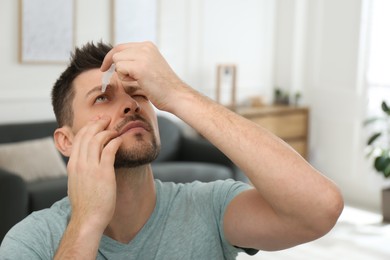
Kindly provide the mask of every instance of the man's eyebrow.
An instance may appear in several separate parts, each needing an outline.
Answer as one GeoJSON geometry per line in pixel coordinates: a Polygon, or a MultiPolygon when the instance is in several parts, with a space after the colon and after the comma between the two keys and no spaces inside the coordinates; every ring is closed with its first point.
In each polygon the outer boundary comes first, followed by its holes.
{"type": "Polygon", "coordinates": [[[139,90],[140,90],[142,89],[138,86],[125,86],[124,88],[127,93],[131,94],[139,90]]]}
{"type": "MultiPolygon", "coordinates": [[[[85,97],[87,98],[91,95],[96,92],[103,93],[102,90],[102,86],[100,85],[94,87],[86,93],[85,97]]],[[[137,91],[141,90],[142,89],[138,86],[124,86],[125,90],[128,94],[132,94],[137,91]]],[[[106,92],[110,90],[113,86],[108,84],[106,92]]]]}
{"type": "MultiPolygon", "coordinates": [[[[85,97],[87,98],[94,93],[97,92],[103,93],[102,90],[102,86],[100,85],[98,86],[96,86],[94,87],[86,93],[85,97]]],[[[108,87],[111,87],[111,85],[108,85],[108,87]]]]}

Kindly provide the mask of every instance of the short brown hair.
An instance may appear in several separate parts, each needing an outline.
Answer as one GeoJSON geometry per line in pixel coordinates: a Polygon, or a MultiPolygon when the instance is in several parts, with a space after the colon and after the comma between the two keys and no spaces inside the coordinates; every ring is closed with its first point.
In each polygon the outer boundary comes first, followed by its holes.
{"type": "Polygon", "coordinates": [[[96,44],[89,42],[80,48],[76,48],[74,52],[71,55],[70,61],[67,68],[60,76],[54,84],[51,94],[53,110],[59,127],[66,125],[72,126],[73,122],[73,111],[72,104],[75,92],[73,85],[73,80],[83,72],[92,69],[100,68],[104,58],[108,52],[112,49],[111,45],[100,42],[96,44]]]}

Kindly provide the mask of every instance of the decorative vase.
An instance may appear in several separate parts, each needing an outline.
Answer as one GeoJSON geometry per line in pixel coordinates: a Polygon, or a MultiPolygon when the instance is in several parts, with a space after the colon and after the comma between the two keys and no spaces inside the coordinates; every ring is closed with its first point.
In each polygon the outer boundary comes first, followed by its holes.
{"type": "Polygon", "coordinates": [[[382,206],[383,222],[390,222],[390,188],[387,188],[382,190],[382,206]]]}

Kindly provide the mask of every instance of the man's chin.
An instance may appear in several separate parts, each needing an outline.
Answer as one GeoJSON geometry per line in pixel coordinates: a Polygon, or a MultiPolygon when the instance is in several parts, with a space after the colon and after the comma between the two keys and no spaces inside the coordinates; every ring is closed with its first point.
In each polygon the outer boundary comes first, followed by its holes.
{"type": "Polygon", "coordinates": [[[130,149],[122,149],[120,148],[117,152],[115,159],[114,166],[115,169],[128,168],[132,168],[139,167],[144,165],[149,164],[154,161],[157,157],[159,153],[160,149],[160,147],[156,145],[154,145],[144,148],[128,150],[130,149]]]}
{"type": "Polygon", "coordinates": [[[114,168],[117,169],[123,169],[136,168],[141,166],[146,165],[152,162],[153,161],[141,160],[136,161],[128,160],[116,160],[114,164],[114,168]]]}

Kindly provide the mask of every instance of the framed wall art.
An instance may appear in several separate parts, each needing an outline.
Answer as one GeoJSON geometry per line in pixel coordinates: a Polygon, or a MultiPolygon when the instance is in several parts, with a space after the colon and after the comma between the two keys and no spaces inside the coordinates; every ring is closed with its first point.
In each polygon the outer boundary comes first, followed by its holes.
{"type": "Polygon", "coordinates": [[[113,3],[113,43],[116,44],[130,42],[151,41],[157,44],[158,32],[158,0],[115,0],[113,3]]]}
{"type": "Polygon", "coordinates": [[[20,61],[23,62],[68,62],[70,54],[74,46],[74,0],[20,0],[20,61]]]}
{"type": "Polygon", "coordinates": [[[237,68],[235,64],[221,64],[217,66],[216,89],[216,100],[217,102],[226,106],[233,110],[237,109],[236,108],[236,86],[237,68]]]}

